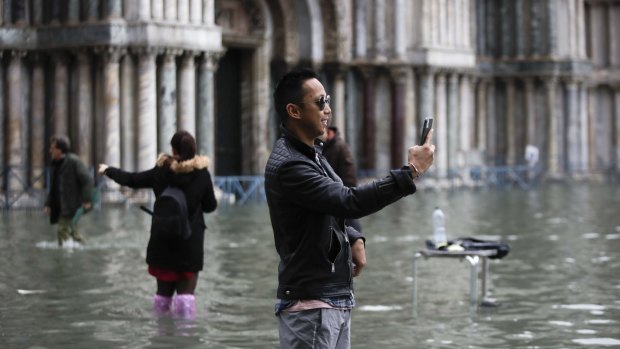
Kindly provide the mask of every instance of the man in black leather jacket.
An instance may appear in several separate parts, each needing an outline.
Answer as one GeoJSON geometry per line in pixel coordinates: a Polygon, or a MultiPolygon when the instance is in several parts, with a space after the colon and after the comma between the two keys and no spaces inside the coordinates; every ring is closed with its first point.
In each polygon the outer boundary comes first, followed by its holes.
{"type": "Polygon", "coordinates": [[[265,168],[265,186],[276,249],[280,257],[276,311],[279,317],[280,348],[350,348],[350,311],[355,305],[353,294],[352,277],[359,275],[365,264],[364,239],[361,234],[344,223],[346,218],[359,218],[378,211],[384,207],[416,191],[413,180],[429,168],[433,160],[432,130],[424,145],[408,148],[409,166],[391,171],[385,178],[353,188],[346,188],[321,153],[322,142],[318,139],[326,130],[331,112],[328,95],[315,73],[309,70],[288,72],[279,82],[274,93],[275,107],[282,120],[281,136],[276,143],[265,168]]]}

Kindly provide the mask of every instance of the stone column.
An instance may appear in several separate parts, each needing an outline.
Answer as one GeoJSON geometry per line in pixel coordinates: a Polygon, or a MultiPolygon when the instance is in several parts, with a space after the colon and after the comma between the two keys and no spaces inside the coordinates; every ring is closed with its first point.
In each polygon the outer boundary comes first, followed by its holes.
{"type": "Polygon", "coordinates": [[[573,80],[569,80],[566,84],[567,110],[568,117],[567,118],[568,123],[567,128],[567,154],[568,162],[567,167],[569,174],[573,175],[579,171],[581,162],[580,155],[580,146],[581,142],[580,135],[580,127],[587,127],[587,125],[580,125],[579,121],[579,99],[577,82],[573,80]]]}
{"type": "Polygon", "coordinates": [[[530,31],[526,29],[528,26],[528,16],[526,16],[527,11],[525,9],[525,0],[514,0],[515,18],[515,32],[514,34],[516,38],[515,43],[515,57],[522,58],[527,56],[526,51],[527,36],[530,31]]]}
{"type": "Polygon", "coordinates": [[[151,0],[152,15],[152,19],[157,20],[162,20],[164,17],[164,0],[151,0]]]}
{"type": "Polygon", "coordinates": [[[139,49],[136,53],[138,54],[137,89],[138,100],[137,101],[137,149],[138,153],[137,164],[137,170],[142,171],[151,168],[155,163],[157,156],[157,126],[156,103],[156,74],[155,51],[147,49],[139,49]]]}
{"type": "Polygon", "coordinates": [[[379,60],[385,60],[386,58],[387,41],[386,38],[386,11],[385,0],[375,0],[375,6],[373,16],[375,21],[374,23],[375,27],[373,33],[374,31],[374,46],[375,58],[379,60]]]}
{"type": "MultiPolygon", "coordinates": [[[[54,101],[52,115],[52,134],[69,136],[68,119],[68,57],[62,53],[55,53],[53,59],[55,68],[54,73],[54,101]]],[[[76,140],[70,140],[73,142],[76,140]]]]}
{"type": "Polygon", "coordinates": [[[422,0],[421,7],[421,13],[418,18],[420,22],[419,26],[420,30],[420,41],[421,47],[427,47],[433,43],[433,37],[434,39],[433,31],[437,29],[435,29],[433,8],[434,0],[422,0]]]}
{"type": "Polygon", "coordinates": [[[330,117],[330,125],[338,128],[342,138],[346,140],[346,132],[345,128],[346,124],[345,119],[347,116],[345,110],[345,82],[344,80],[346,72],[346,68],[342,65],[336,63],[334,64],[325,64],[323,67],[323,71],[327,74],[331,90],[325,92],[332,97],[330,107],[332,111],[330,117]]]}
{"type": "Polygon", "coordinates": [[[67,5],[66,3],[67,9],[67,22],[70,24],[75,24],[79,22],[80,20],[80,5],[79,0],[68,0],[67,5]]]}
{"type": "Polygon", "coordinates": [[[436,12],[433,13],[437,16],[434,18],[438,19],[437,26],[438,31],[438,35],[434,41],[435,44],[439,44],[441,46],[446,46],[447,28],[447,21],[446,14],[447,10],[446,5],[446,0],[434,0],[436,8],[436,12]]]}
{"type": "MultiPolygon", "coordinates": [[[[5,143],[4,141],[7,137],[8,130],[5,127],[6,116],[5,113],[5,98],[6,94],[4,69],[0,65],[0,137],[3,139],[0,142],[0,169],[2,169],[5,164],[5,143]]],[[[5,181],[6,178],[0,178],[0,190],[4,190],[6,182],[5,181]]],[[[3,60],[3,55],[4,51],[0,50],[0,62],[4,61],[3,60]]],[[[1,25],[2,11],[2,5],[0,2],[0,23],[1,25]]],[[[2,170],[0,170],[0,174],[2,174],[2,170]]]]}
{"type": "Polygon", "coordinates": [[[12,6],[12,19],[13,23],[19,26],[25,26],[27,19],[27,12],[28,8],[27,7],[26,0],[12,0],[8,3],[12,6]]]}
{"type": "Polygon", "coordinates": [[[547,104],[546,109],[548,121],[547,146],[547,175],[551,178],[558,179],[561,175],[561,158],[560,148],[562,139],[560,125],[560,116],[556,107],[557,103],[557,94],[558,82],[556,77],[550,77],[545,81],[545,85],[547,92],[547,104]]]}
{"type": "Polygon", "coordinates": [[[536,106],[535,97],[535,89],[534,78],[524,78],[525,98],[525,105],[527,125],[526,134],[526,144],[535,146],[540,147],[536,141],[536,121],[535,104],[536,106]]]}
{"type": "Polygon", "coordinates": [[[472,19],[471,23],[475,23],[477,27],[475,31],[477,45],[480,51],[482,56],[490,56],[486,42],[487,32],[486,23],[485,19],[486,15],[485,11],[487,8],[483,2],[485,0],[475,0],[475,4],[476,16],[472,17],[477,18],[477,22],[472,19]]]}
{"type": "Polygon", "coordinates": [[[576,1],[572,0],[568,0],[566,6],[567,6],[568,18],[565,18],[565,20],[568,24],[568,33],[564,33],[565,36],[567,36],[567,43],[568,55],[571,57],[578,57],[577,42],[577,37],[578,35],[576,31],[578,20],[576,16],[576,1]]]}
{"type": "Polygon", "coordinates": [[[105,140],[104,143],[103,161],[110,166],[117,167],[121,166],[120,157],[120,125],[120,67],[119,62],[122,52],[115,48],[109,48],[103,55],[104,66],[103,67],[103,93],[104,125],[103,136],[105,140]]]}
{"type": "Polygon", "coordinates": [[[366,16],[366,9],[368,5],[367,0],[358,0],[355,9],[355,58],[362,58],[366,57],[367,52],[366,33],[366,24],[365,20],[366,16]]]}
{"type": "Polygon", "coordinates": [[[588,147],[585,153],[585,159],[587,159],[587,171],[592,171],[597,172],[598,170],[596,147],[597,137],[594,126],[597,120],[596,116],[598,111],[597,104],[597,86],[592,81],[587,90],[587,111],[585,124],[590,126],[586,128],[586,135],[588,147]]]}
{"type": "Polygon", "coordinates": [[[405,0],[395,0],[394,7],[394,35],[395,55],[397,60],[402,61],[406,60],[407,39],[406,30],[406,21],[405,0]]]}
{"type": "MultiPolygon", "coordinates": [[[[87,21],[97,21],[99,18],[99,9],[100,1],[102,0],[90,0],[88,1],[83,1],[82,3],[85,7],[84,12],[86,13],[86,17],[87,21]]],[[[42,0],[45,1],[47,0],[42,0]]],[[[147,0],[142,0],[145,1],[147,0]]]]}
{"type": "Polygon", "coordinates": [[[520,126],[516,122],[516,113],[515,109],[516,105],[516,92],[515,81],[509,77],[504,80],[506,88],[506,117],[505,126],[501,133],[505,135],[506,149],[506,165],[510,166],[514,166],[518,163],[517,155],[522,153],[516,149],[516,136],[519,132],[520,126]]]}
{"type": "Polygon", "coordinates": [[[416,92],[418,84],[414,72],[413,67],[409,66],[406,71],[406,75],[404,78],[406,82],[405,89],[405,97],[404,101],[405,109],[405,121],[404,119],[405,127],[404,133],[405,141],[405,155],[408,148],[418,143],[419,134],[419,126],[417,114],[418,98],[416,92]]]}
{"type": "Polygon", "coordinates": [[[209,26],[213,26],[214,24],[214,16],[215,18],[214,11],[215,11],[214,4],[214,0],[202,0],[202,20],[205,25],[209,26]]]}
{"type": "Polygon", "coordinates": [[[531,30],[530,49],[530,55],[535,57],[544,55],[543,54],[542,50],[545,46],[545,41],[543,37],[544,33],[546,33],[546,29],[543,24],[544,13],[543,2],[541,1],[533,1],[530,6],[530,26],[531,30]]]}
{"type": "Polygon", "coordinates": [[[471,149],[474,136],[473,128],[475,124],[474,114],[475,116],[474,104],[472,90],[472,77],[463,74],[460,81],[460,92],[459,109],[457,112],[459,120],[459,150],[463,151],[467,151],[471,149]]]}
{"type": "Polygon", "coordinates": [[[577,47],[578,53],[577,57],[582,58],[586,57],[586,40],[585,19],[586,16],[585,11],[585,2],[578,0],[576,7],[577,26],[576,30],[577,40],[577,47]]]}
{"type": "MultiPolygon", "coordinates": [[[[609,46],[607,51],[608,55],[608,59],[609,65],[616,68],[620,66],[620,47],[618,43],[618,35],[620,32],[620,9],[617,2],[607,4],[608,30],[607,42],[609,46]]],[[[601,38],[602,41],[606,39],[601,38]]]]}
{"type": "Polygon", "coordinates": [[[459,95],[458,82],[459,78],[456,73],[453,73],[448,76],[447,103],[447,122],[445,126],[447,126],[447,166],[448,174],[451,175],[451,171],[454,171],[458,167],[457,158],[459,139],[459,128],[462,127],[459,123],[459,119],[458,115],[463,112],[458,106],[459,95]]]}
{"type": "Polygon", "coordinates": [[[547,0],[547,8],[546,15],[547,23],[545,30],[547,38],[548,56],[551,57],[558,57],[558,33],[557,22],[558,4],[557,0],[547,0]]]}
{"type": "Polygon", "coordinates": [[[395,67],[390,70],[392,77],[392,105],[391,128],[390,146],[391,156],[390,162],[391,168],[399,168],[408,161],[405,154],[404,135],[404,131],[406,126],[405,121],[405,100],[404,98],[406,90],[407,76],[408,67],[404,66],[395,67]]]}
{"type": "Polygon", "coordinates": [[[176,21],[178,17],[177,9],[177,0],[164,0],[164,18],[169,21],[176,21]]]}
{"type": "Polygon", "coordinates": [[[138,1],[139,3],[138,14],[138,18],[141,20],[147,20],[151,19],[152,14],[151,13],[151,0],[131,0],[134,1],[138,1]]]}
{"type": "Polygon", "coordinates": [[[106,0],[104,3],[105,8],[104,11],[105,16],[109,19],[114,19],[121,18],[122,16],[122,0],[106,0]]]}
{"type": "Polygon", "coordinates": [[[176,57],[182,51],[169,49],[165,51],[160,68],[158,97],[157,102],[159,106],[158,137],[158,153],[170,151],[170,141],[177,129],[177,96],[178,92],[177,88],[176,65],[176,57]]]}
{"type": "MultiPolygon", "coordinates": [[[[580,151],[580,165],[579,170],[583,172],[587,172],[588,168],[589,151],[590,147],[589,127],[580,127],[579,134],[580,142],[581,146],[580,151]]],[[[589,114],[588,101],[588,87],[585,83],[580,86],[579,97],[580,104],[579,115],[579,125],[589,125],[588,112],[589,114]]]]}
{"type": "Polygon", "coordinates": [[[614,98],[614,113],[613,117],[615,120],[615,128],[616,132],[614,148],[615,154],[615,158],[614,158],[616,173],[619,174],[620,172],[620,86],[616,85],[613,90],[614,98]]]}
{"type": "Polygon", "coordinates": [[[477,128],[476,133],[477,134],[476,141],[476,148],[482,151],[486,149],[487,144],[486,139],[486,125],[488,117],[487,116],[488,112],[487,111],[486,97],[488,82],[486,79],[482,78],[478,81],[477,93],[476,91],[477,109],[478,107],[476,121],[477,128]]]}
{"type": "Polygon", "coordinates": [[[182,23],[188,23],[189,21],[190,15],[189,0],[177,0],[177,17],[179,22],[182,23]]]}
{"type": "Polygon", "coordinates": [[[375,106],[376,102],[375,77],[374,67],[362,67],[361,70],[364,80],[364,93],[363,97],[364,103],[362,121],[362,136],[363,134],[362,146],[364,157],[361,168],[365,170],[374,170],[376,158],[375,152],[376,148],[376,141],[375,132],[376,128],[375,123],[375,106]]]}
{"type": "Polygon", "coordinates": [[[501,20],[499,25],[501,34],[500,35],[501,45],[500,49],[501,57],[507,58],[513,56],[513,39],[515,35],[518,35],[522,33],[515,33],[515,30],[512,25],[510,18],[512,14],[509,7],[509,2],[514,2],[514,0],[500,0],[499,6],[500,8],[499,12],[501,20]]]}
{"type": "Polygon", "coordinates": [[[179,85],[177,90],[179,103],[177,104],[178,112],[178,128],[183,129],[189,132],[194,136],[196,132],[196,80],[195,57],[195,52],[187,51],[182,55],[179,70],[179,85]]]}
{"type": "MultiPolygon", "coordinates": [[[[32,25],[38,25],[42,23],[43,13],[43,1],[45,0],[33,0],[32,3],[31,7],[32,19],[32,25]]],[[[0,4],[0,14],[2,10],[2,4],[0,4]]],[[[0,26],[2,21],[1,16],[0,17],[0,26]]]]}
{"type": "Polygon", "coordinates": [[[198,148],[198,153],[202,155],[206,155],[211,159],[215,159],[215,117],[214,88],[215,84],[214,79],[214,73],[216,69],[217,63],[220,57],[219,53],[213,52],[206,52],[199,62],[198,73],[198,87],[197,96],[198,100],[197,107],[197,126],[196,137],[198,148]]]}
{"type": "Polygon", "coordinates": [[[501,162],[497,151],[498,147],[497,136],[498,138],[497,119],[497,106],[496,85],[496,81],[490,78],[487,83],[486,98],[485,102],[487,106],[486,109],[486,145],[487,163],[490,163],[494,165],[499,165],[501,162]]]}
{"type": "Polygon", "coordinates": [[[26,168],[28,158],[27,125],[27,119],[25,113],[25,106],[23,98],[25,87],[25,77],[23,74],[23,58],[27,53],[24,51],[11,51],[10,61],[7,68],[7,77],[6,84],[11,88],[7,88],[7,103],[6,108],[7,112],[5,133],[6,137],[5,143],[6,149],[6,161],[11,171],[7,180],[9,190],[16,191],[20,191],[26,188],[28,184],[28,180],[26,168]]]}
{"type": "Polygon", "coordinates": [[[200,24],[202,21],[202,16],[203,12],[202,5],[203,0],[190,0],[190,19],[191,23],[196,24],[200,24]]]}
{"type": "Polygon", "coordinates": [[[419,109],[418,116],[420,119],[420,123],[424,118],[431,117],[435,117],[435,111],[433,102],[435,97],[434,94],[435,89],[434,72],[427,68],[419,71],[419,89],[418,107],[419,109]]]}
{"type": "Polygon", "coordinates": [[[94,119],[93,106],[91,67],[91,57],[87,52],[83,51],[77,54],[77,60],[78,64],[77,71],[77,85],[78,85],[76,98],[77,108],[77,137],[74,141],[79,145],[77,153],[87,166],[91,165],[95,166],[97,165],[93,159],[93,123],[94,119]]]}
{"type": "Polygon", "coordinates": [[[345,103],[345,81],[344,77],[345,73],[344,71],[338,70],[333,79],[333,93],[332,97],[333,105],[331,106],[332,110],[332,116],[334,120],[333,124],[338,128],[342,138],[346,141],[346,122],[345,118],[348,116],[346,112],[345,103]]]}
{"type": "Polygon", "coordinates": [[[435,92],[435,122],[433,126],[434,130],[433,137],[434,144],[436,145],[435,159],[433,163],[437,172],[438,178],[445,178],[447,175],[449,152],[448,136],[451,126],[448,122],[447,107],[447,96],[446,75],[443,73],[438,73],[436,77],[435,92]]]}
{"type": "Polygon", "coordinates": [[[125,55],[122,60],[120,68],[121,70],[120,80],[121,88],[121,100],[120,104],[121,122],[121,167],[128,171],[135,171],[136,167],[136,114],[136,88],[135,90],[136,71],[134,61],[132,55],[125,55]]]}

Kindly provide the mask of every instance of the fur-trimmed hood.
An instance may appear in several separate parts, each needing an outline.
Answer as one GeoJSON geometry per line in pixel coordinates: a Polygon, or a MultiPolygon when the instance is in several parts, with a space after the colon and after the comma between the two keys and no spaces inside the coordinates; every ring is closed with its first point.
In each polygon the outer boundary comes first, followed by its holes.
{"type": "Polygon", "coordinates": [[[168,167],[175,173],[189,173],[195,170],[205,169],[208,168],[210,161],[207,156],[195,156],[191,159],[180,162],[171,155],[162,153],[158,157],[156,164],[159,167],[168,167]]]}

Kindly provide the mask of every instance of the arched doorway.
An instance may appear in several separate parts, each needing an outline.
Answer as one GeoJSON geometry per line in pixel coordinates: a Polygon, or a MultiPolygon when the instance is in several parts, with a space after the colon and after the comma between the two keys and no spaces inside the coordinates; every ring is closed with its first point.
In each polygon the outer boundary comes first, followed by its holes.
{"type": "Polygon", "coordinates": [[[242,109],[242,79],[241,68],[244,55],[248,55],[245,50],[237,49],[228,49],[225,55],[220,59],[216,76],[216,81],[215,98],[216,102],[215,137],[215,173],[220,176],[233,175],[238,175],[242,173],[242,125],[241,121],[242,109]]]}

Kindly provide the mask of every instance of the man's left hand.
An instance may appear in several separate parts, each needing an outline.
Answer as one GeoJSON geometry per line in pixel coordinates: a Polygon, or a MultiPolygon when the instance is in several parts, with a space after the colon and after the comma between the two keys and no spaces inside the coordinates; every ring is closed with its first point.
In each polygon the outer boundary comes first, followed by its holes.
{"type": "Polygon", "coordinates": [[[353,276],[356,277],[361,274],[361,270],[365,267],[366,263],[365,251],[365,247],[363,239],[357,239],[354,243],[351,248],[352,252],[352,260],[354,264],[353,272],[353,276]]]}

